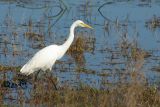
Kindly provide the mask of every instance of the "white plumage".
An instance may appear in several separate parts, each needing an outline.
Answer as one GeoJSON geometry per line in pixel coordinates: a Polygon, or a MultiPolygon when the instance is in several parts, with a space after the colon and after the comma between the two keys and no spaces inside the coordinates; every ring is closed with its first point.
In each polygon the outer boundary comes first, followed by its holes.
{"type": "Polygon", "coordinates": [[[39,71],[37,70],[42,69],[44,71],[48,69],[51,70],[52,66],[55,62],[57,60],[56,57],[57,59],[59,49],[57,45],[51,45],[49,46],[44,48],[35,54],[34,57],[25,64],[20,71],[20,72],[25,74],[28,75],[34,72],[35,71],[39,71]]]}
{"type": "Polygon", "coordinates": [[[44,48],[38,51],[25,65],[21,68],[20,72],[26,74],[24,75],[28,75],[34,72],[35,71],[41,70],[45,71],[49,69],[51,72],[52,68],[53,64],[54,66],[55,61],[60,59],[66,52],[67,50],[70,46],[73,41],[74,37],[74,29],[79,26],[82,27],[92,28],[92,27],[86,24],[82,21],[80,20],[75,21],[72,25],[71,25],[69,37],[67,41],[63,44],[59,46],[57,45],[51,45],[44,48]]]}

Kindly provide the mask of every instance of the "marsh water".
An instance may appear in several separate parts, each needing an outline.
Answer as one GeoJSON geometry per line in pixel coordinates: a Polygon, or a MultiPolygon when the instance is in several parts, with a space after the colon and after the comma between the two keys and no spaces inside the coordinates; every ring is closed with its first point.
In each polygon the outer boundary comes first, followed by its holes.
{"type": "MultiPolygon", "coordinates": [[[[80,84],[85,84],[97,88],[107,88],[113,86],[121,80],[121,75],[130,69],[132,73],[136,68],[132,67],[134,56],[134,50],[137,49],[139,54],[146,54],[143,60],[138,57],[136,60],[144,61],[138,72],[142,72],[150,85],[160,85],[160,13],[160,2],[157,0],[149,1],[151,0],[135,0],[131,1],[125,0],[0,0],[0,65],[7,67],[21,67],[40,49],[51,44],[63,44],[68,37],[69,30],[70,26],[75,20],[79,19],[92,26],[94,29],[77,28],[75,32],[75,40],[80,42],[74,42],[73,44],[82,46],[82,51],[73,50],[71,55],[69,52],[59,61],[53,66],[53,75],[58,78],[58,86],[62,86],[67,84],[72,87],[76,87],[80,84]]],[[[17,75],[18,71],[13,71],[10,69],[8,70],[0,71],[0,80],[6,79],[6,81],[12,82],[13,78],[17,75]]],[[[24,91],[26,91],[26,96],[28,96],[27,90],[31,90],[33,85],[28,83],[24,91]]],[[[12,87],[13,93],[16,88],[12,87]]]]}

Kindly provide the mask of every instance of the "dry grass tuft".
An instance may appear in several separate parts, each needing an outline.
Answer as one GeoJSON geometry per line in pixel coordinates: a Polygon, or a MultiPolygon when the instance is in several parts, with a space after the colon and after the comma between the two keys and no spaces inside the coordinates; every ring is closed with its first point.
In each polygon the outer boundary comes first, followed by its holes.
{"type": "Polygon", "coordinates": [[[79,36],[75,39],[74,43],[71,45],[71,46],[67,52],[67,54],[71,55],[74,59],[76,63],[76,64],[80,65],[84,65],[85,61],[84,54],[85,49],[84,51],[85,47],[85,39],[83,37],[79,36]]]}
{"type": "MultiPolygon", "coordinates": [[[[65,106],[72,107],[156,107],[160,106],[160,95],[157,89],[153,88],[154,87],[149,87],[136,83],[132,83],[130,84],[124,85],[120,85],[120,86],[114,89],[110,90],[98,90],[87,86],[77,90],[70,89],[66,87],[63,89],[57,91],[49,90],[39,90],[37,94],[32,101],[34,101],[33,105],[35,104],[39,105],[40,104],[45,104],[49,106],[54,105],[60,107],[67,107],[65,106]]],[[[43,89],[42,86],[41,89],[43,89]]]]}

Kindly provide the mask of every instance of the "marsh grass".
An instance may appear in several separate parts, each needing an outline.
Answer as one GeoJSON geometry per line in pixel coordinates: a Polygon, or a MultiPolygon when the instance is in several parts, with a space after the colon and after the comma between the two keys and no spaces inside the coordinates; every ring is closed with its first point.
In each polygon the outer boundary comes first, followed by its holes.
{"type": "Polygon", "coordinates": [[[74,42],[72,46],[71,44],[71,46],[67,52],[68,54],[72,56],[75,60],[76,63],[82,65],[85,63],[84,54],[85,49],[84,51],[85,47],[84,49],[85,43],[84,38],[79,36],[80,37],[76,38],[75,42],[74,42]]]}
{"type": "Polygon", "coordinates": [[[150,20],[146,21],[146,26],[152,30],[153,30],[160,27],[160,17],[154,15],[150,20]]]}
{"type": "Polygon", "coordinates": [[[10,66],[0,65],[0,72],[9,71],[19,72],[20,68],[20,66],[10,66]]]}
{"type": "Polygon", "coordinates": [[[67,54],[71,56],[74,60],[77,66],[77,70],[75,71],[84,71],[84,69],[83,69],[85,65],[85,55],[83,55],[87,52],[92,53],[94,49],[93,47],[94,47],[93,43],[94,41],[89,35],[81,33],[78,33],[73,43],[67,52],[67,54]]]}
{"type": "MultiPolygon", "coordinates": [[[[54,107],[52,106],[59,107],[159,107],[160,105],[160,91],[157,86],[152,86],[148,84],[146,78],[145,78],[143,73],[140,72],[141,68],[143,64],[140,64],[139,65],[139,61],[142,63],[144,57],[140,57],[142,58],[139,60],[133,60],[136,62],[129,67],[131,68],[126,69],[127,75],[128,77],[129,75],[130,80],[121,79],[120,82],[117,83],[113,86],[106,89],[102,88],[95,88],[91,86],[86,85],[82,83],[79,87],[75,88],[72,87],[68,84],[61,86],[58,87],[58,90],[55,89],[53,85],[53,81],[55,81],[55,77],[47,77],[41,78],[37,81],[32,81],[33,86],[29,92],[30,97],[26,99],[26,95],[24,93],[25,89],[21,88],[17,88],[18,92],[18,96],[16,99],[13,94],[10,94],[11,89],[4,87],[1,84],[0,89],[0,101],[0,105],[3,107],[3,106],[7,106],[4,102],[4,96],[5,98],[8,93],[10,97],[7,99],[11,101],[14,99],[16,103],[12,103],[13,107],[14,105],[27,106],[25,105],[40,107],[46,106],[47,107],[54,107]]],[[[126,74],[125,73],[120,76],[125,79],[126,74]]]]}
{"type": "MultiPolygon", "coordinates": [[[[78,89],[73,89],[68,86],[62,88],[58,90],[54,90],[53,91],[52,86],[49,82],[47,86],[44,86],[44,84],[39,84],[36,89],[31,90],[31,95],[32,97],[28,101],[22,100],[21,104],[28,104],[31,106],[45,106],[50,107],[54,106],[59,107],[159,107],[160,105],[160,94],[158,89],[154,87],[150,87],[145,84],[142,84],[138,82],[131,82],[133,83],[125,84],[119,84],[114,88],[107,90],[96,89],[89,86],[83,86],[78,89]]],[[[18,96],[23,98],[23,94],[19,94],[22,96],[18,96]]],[[[2,99],[2,93],[0,98],[2,99]]]]}

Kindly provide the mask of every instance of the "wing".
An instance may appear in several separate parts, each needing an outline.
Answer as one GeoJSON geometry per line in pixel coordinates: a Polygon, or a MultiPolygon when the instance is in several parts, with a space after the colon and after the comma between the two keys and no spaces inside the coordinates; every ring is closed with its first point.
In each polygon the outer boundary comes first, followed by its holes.
{"type": "Polygon", "coordinates": [[[24,73],[28,75],[34,72],[35,71],[36,71],[40,69],[41,69],[45,71],[47,69],[51,69],[53,65],[57,59],[59,51],[59,46],[55,45],[52,45],[48,46],[44,48],[39,51],[25,64],[20,71],[22,73],[24,73]]]}

